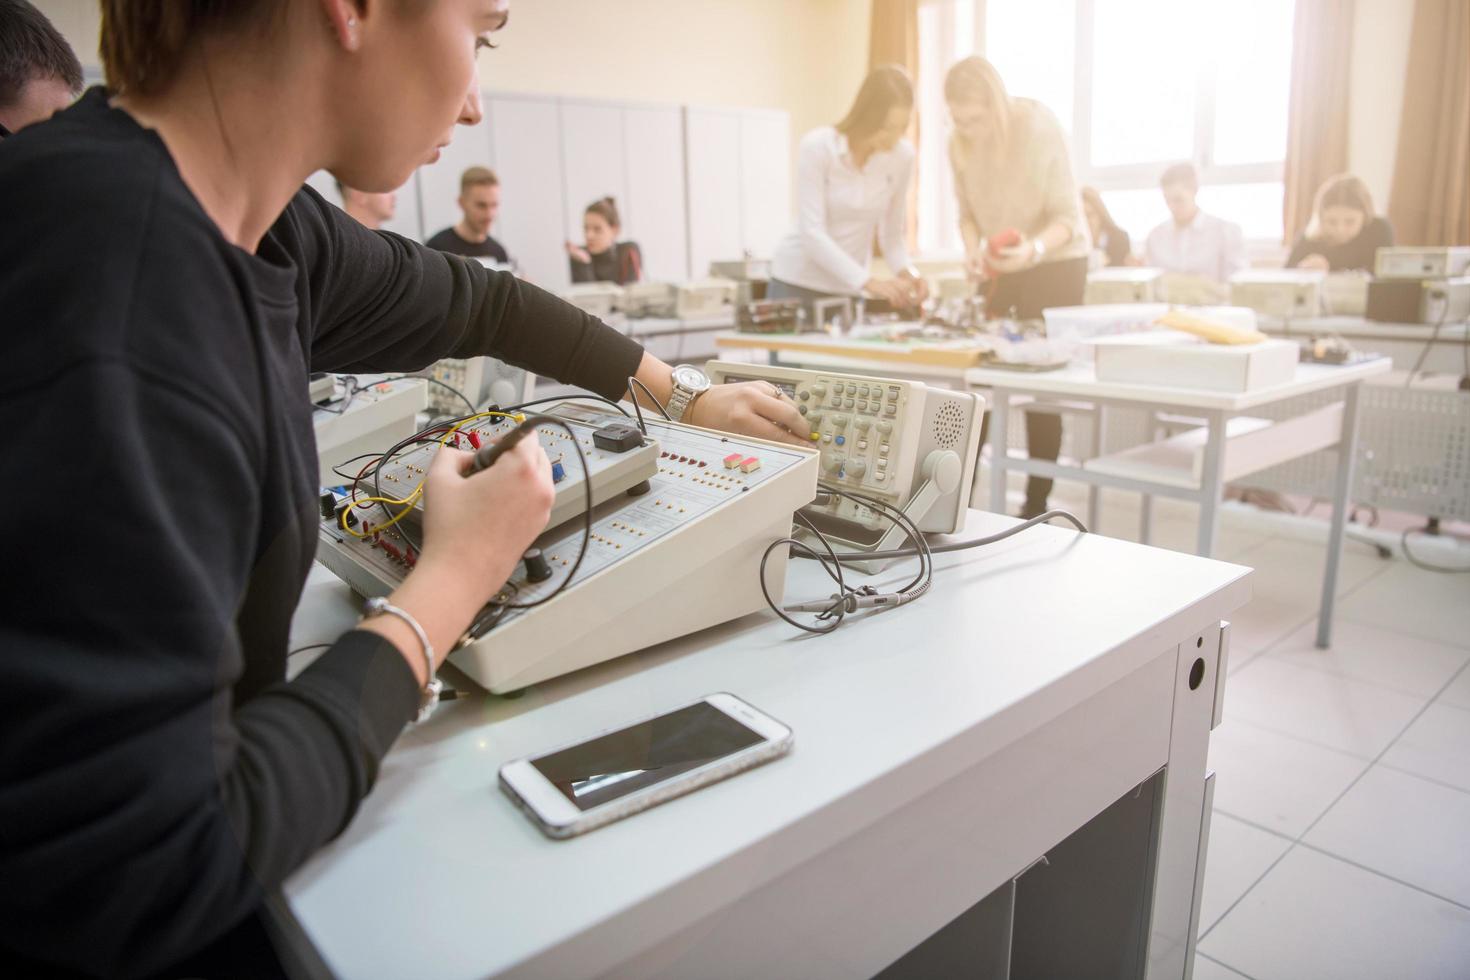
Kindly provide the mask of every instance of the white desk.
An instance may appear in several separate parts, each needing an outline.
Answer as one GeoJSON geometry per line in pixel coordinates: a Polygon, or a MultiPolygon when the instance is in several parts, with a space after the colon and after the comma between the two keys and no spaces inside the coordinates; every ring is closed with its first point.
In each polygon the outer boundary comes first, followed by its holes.
{"type": "MultiPolygon", "coordinates": [[[[834,636],[806,639],[768,614],[755,615],[534,688],[517,701],[474,695],[443,706],[430,722],[407,732],[386,759],[377,785],[343,835],[287,881],[286,897],[310,940],[340,977],[868,977],[920,946],[891,976],[924,976],[923,958],[943,948],[946,922],[1023,898],[1033,910],[1048,887],[1124,889],[1089,863],[1125,853],[1108,845],[1072,857],[1097,814],[1142,806],[1151,857],[1120,868],[1136,879],[1125,891],[1138,905],[1134,928],[1093,936],[1065,902],[1019,918],[1004,947],[985,947],[1003,957],[1091,955],[1089,941],[1136,946],[1152,978],[1183,977],[1192,956],[1212,784],[1204,778],[1209,729],[1218,719],[1228,633],[1219,623],[1249,598],[1248,569],[1059,528],[1038,527],[985,550],[938,556],[935,589],[920,602],[847,624],[834,636]],[[511,759],[719,690],[734,692],[794,727],[791,756],[570,842],[548,841],[499,793],[496,768],[511,759]]],[[[346,588],[317,568],[296,621],[293,644],[327,640],[356,620],[346,588]]],[[[830,591],[815,566],[794,562],[786,596],[793,600],[830,591]]],[[[1016,523],[999,515],[972,511],[969,533],[978,536],[1016,523]]],[[[902,582],[904,567],[872,580],[902,582]]],[[[1100,917],[1120,910],[1101,895],[1100,917]]]]}
{"type": "MultiPolygon", "coordinates": [[[[1333,499],[1333,511],[1316,644],[1325,650],[1330,644],[1333,606],[1356,449],[1359,389],[1364,379],[1391,371],[1390,361],[1383,359],[1354,365],[1336,366],[1301,364],[1292,382],[1240,394],[1097,381],[1092,365],[1073,365],[1058,371],[1040,374],[976,368],[966,374],[969,384],[991,389],[991,501],[1003,500],[1008,470],[1139,492],[1144,498],[1142,535],[1147,539],[1152,494],[1196,501],[1201,507],[1196,553],[1206,557],[1212,553],[1218,527],[1218,509],[1226,481],[1335,445],[1339,448],[1333,499]],[[1186,473],[1184,480],[1104,473],[1099,461],[1086,461],[1079,466],[1019,457],[994,448],[1007,446],[1011,400],[1023,395],[1091,402],[1102,409],[1115,404],[1157,410],[1184,410],[1203,417],[1206,424],[1197,473],[1186,473]],[[1255,408],[1309,393],[1342,389],[1340,409],[1330,407],[1249,434],[1249,452],[1227,468],[1227,433],[1230,420],[1255,408]],[[1327,413],[1340,412],[1340,420],[1327,413]]],[[[1090,526],[1098,519],[1093,505],[1090,526]]]]}
{"type": "Polygon", "coordinates": [[[1271,336],[1306,341],[1314,336],[1339,335],[1359,349],[1380,353],[1390,358],[1396,370],[1410,371],[1423,356],[1421,371],[1460,375],[1465,371],[1466,348],[1470,343],[1470,322],[1445,323],[1436,333],[1433,325],[1420,323],[1404,324],[1372,321],[1360,316],[1329,316],[1289,320],[1261,317],[1259,323],[1261,330],[1271,336]]]}

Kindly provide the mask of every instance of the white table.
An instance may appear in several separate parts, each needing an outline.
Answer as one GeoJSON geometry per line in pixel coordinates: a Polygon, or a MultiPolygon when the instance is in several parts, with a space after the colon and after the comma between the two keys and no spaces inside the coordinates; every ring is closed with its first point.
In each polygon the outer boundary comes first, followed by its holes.
{"type": "Polygon", "coordinates": [[[1414,323],[1390,323],[1368,320],[1361,316],[1327,316],[1318,318],[1283,319],[1259,317],[1260,330],[1271,336],[1306,341],[1313,337],[1340,336],[1358,349],[1380,353],[1391,359],[1396,370],[1409,371],[1422,360],[1421,371],[1460,375],[1465,372],[1466,347],[1470,345],[1470,322],[1448,322],[1436,330],[1432,324],[1414,323]]]}
{"type": "MultiPolygon", "coordinates": [[[[1122,955],[1151,978],[1180,978],[1192,961],[1212,783],[1204,778],[1209,731],[1219,719],[1229,633],[1220,621],[1249,599],[1248,569],[1069,530],[1039,526],[987,549],[939,556],[935,590],[918,602],[850,623],[833,636],[807,639],[768,614],[754,615],[533,688],[517,701],[474,695],[443,706],[430,722],[406,732],[386,759],[377,785],[347,830],[287,882],[285,893],[304,934],[340,977],[868,977],[905,956],[889,977],[939,975],[926,968],[959,933],[1005,932],[986,947],[1002,977],[1011,957],[1122,955]],[[731,691],[793,726],[796,747],[790,756],[578,839],[557,843],[544,838],[495,787],[498,765],[721,689],[731,691]],[[1038,900],[1057,889],[1095,903],[1097,919],[1077,917],[1071,904],[1038,900]],[[1087,929],[1120,912],[1138,914],[1131,931],[1087,929]],[[1119,875],[1096,873],[1096,862],[1115,863],[1119,875]]],[[[294,644],[327,640],[356,619],[346,588],[317,568],[295,625],[294,644]]],[[[815,566],[796,562],[786,592],[790,600],[828,593],[815,566]]],[[[1015,521],[975,510],[967,533],[991,534],[1015,521]]],[[[872,581],[901,582],[907,569],[896,567],[872,581]]]]}
{"type": "MultiPolygon", "coordinates": [[[[1292,382],[1239,394],[1098,381],[1091,364],[1076,364],[1055,372],[1036,374],[990,369],[973,369],[965,375],[972,386],[991,388],[991,501],[1004,501],[1007,471],[1081,481],[1091,486],[1131,490],[1143,495],[1142,534],[1147,539],[1153,494],[1194,501],[1201,505],[1196,553],[1207,557],[1213,552],[1225,482],[1333,445],[1339,447],[1332,516],[1316,644],[1325,650],[1330,644],[1334,600],[1356,450],[1359,390],[1364,379],[1391,371],[1390,361],[1382,359],[1352,365],[1299,365],[1292,382]],[[1091,402],[1100,409],[1123,405],[1155,411],[1185,411],[1206,421],[1193,473],[1147,476],[1147,451],[1128,450],[1131,466],[1106,466],[1103,460],[1088,460],[1079,465],[1017,457],[995,448],[1007,446],[1011,402],[1019,396],[1091,402]],[[1232,421],[1252,409],[1310,393],[1337,389],[1344,393],[1340,407],[1333,406],[1239,435],[1240,450],[1227,466],[1227,441],[1237,441],[1232,421]]],[[[1090,526],[1096,525],[1096,494],[1090,507],[1090,526]]]]}

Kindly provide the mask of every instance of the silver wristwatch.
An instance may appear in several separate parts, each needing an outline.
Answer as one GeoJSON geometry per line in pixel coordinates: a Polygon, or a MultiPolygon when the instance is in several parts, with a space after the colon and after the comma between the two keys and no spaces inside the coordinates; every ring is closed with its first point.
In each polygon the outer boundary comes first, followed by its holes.
{"type": "Polygon", "coordinates": [[[698,368],[688,364],[679,364],[672,369],[672,391],[667,408],[668,415],[675,421],[682,421],[690,406],[694,400],[712,387],[709,378],[698,368]]]}

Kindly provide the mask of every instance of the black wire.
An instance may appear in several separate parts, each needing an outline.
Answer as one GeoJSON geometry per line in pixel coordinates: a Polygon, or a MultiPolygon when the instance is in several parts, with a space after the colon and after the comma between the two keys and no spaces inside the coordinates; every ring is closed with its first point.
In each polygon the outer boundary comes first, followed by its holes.
{"type": "Polygon", "coordinates": [[[614,408],[626,417],[632,418],[624,407],[618,402],[590,392],[579,394],[551,396],[532,400],[508,407],[504,411],[511,412],[538,405],[554,402],[562,402],[576,400],[596,400],[614,408]]]}
{"type": "Polygon", "coordinates": [[[835,559],[835,553],[826,538],[802,514],[796,513],[796,518],[811,530],[833,558],[833,564],[829,567],[826,559],[817,554],[808,544],[791,537],[779,539],[768,545],[762,556],[759,568],[759,581],[764,598],[770,608],[779,618],[798,629],[811,634],[822,635],[835,631],[841,624],[846,615],[845,600],[849,591],[843,578],[841,566],[835,559]],[[775,549],[784,545],[806,552],[808,556],[819,560],[827,572],[838,584],[840,592],[834,604],[824,615],[835,615],[830,624],[822,627],[814,627],[795,620],[772,598],[766,580],[766,570],[770,556],[775,549]]]}
{"type": "Polygon", "coordinates": [[[332,643],[317,643],[295,649],[288,652],[286,657],[290,658],[302,653],[317,649],[324,649],[329,648],[335,644],[332,643]]]}
{"type": "MultiPolygon", "coordinates": [[[[985,546],[999,542],[1032,527],[1056,518],[1061,518],[1071,522],[1081,533],[1088,533],[1087,529],[1079,519],[1066,511],[1051,510],[995,535],[974,540],[943,545],[929,546],[929,553],[934,554],[950,553],[985,546]]],[[[886,559],[915,556],[916,552],[912,549],[900,549],[891,551],[841,554],[837,556],[839,561],[850,562],[878,559],[886,559]]]]}
{"type": "Polygon", "coordinates": [[[641,432],[646,437],[648,434],[646,423],[642,414],[641,408],[634,393],[633,384],[636,379],[630,376],[628,379],[627,390],[635,411],[638,425],[641,432]]]}
{"type": "Polygon", "coordinates": [[[1438,340],[1440,332],[1448,316],[1449,310],[1449,301],[1446,295],[1439,320],[1434,324],[1430,338],[1425,343],[1413,367],[1409,373],[1405,383],[1405,388],[1411,387],[1414,379],[1418,374],[1433,346],[1438,340]]]}
{"type": "Polygon", "coordinates": [[[376,458],[380,458],[381,454],[377,453],[366,453],[341,461],[330,468],[333,473],[349,481],[355,481],[359,475],[355,473],[343,473],[340,467],[363,459],[376,458]]]}
{"type": "MultiPolygon", "coordinates": [[[[914,544],[915,548],[886,553],[867,553],[864,558],[883,559],[901,557],[920,557],[920,572],[915,579],[898,591],[904,594],[921,585],[925,591],[932,576],[932,558],[933,550],[912,518],[900,509],[877,498],[818,482],[819,489],[831,494],[861,503],[878,510],[905,530],[906,534],[914,544]]],[[[837,555],[837,560],[847,560],[846,556],[837,555]]]]}
{"type": "Polygon", "coordinates": [[[674,421],[665,408],[652,393],[645,384],[635,377],[628,377],[630,397],[633,399],[635,407],[637,406],[636,396],[633,395],[632,386],[637,385],[645,394],[661,414],[666,421],[674,421]]]}
{"type": "Polygon", "coordinates": [[[397,376],[385,377],[373,384],[377,384],[400,380],[420,380],[445,389],[465,403],[471,414],[477,413],[478,409],[474,402],[458,389],[444,382],[434,378],[414,375],[401,375],[397,376]]]}
{"type": "Polygon", "coordinates": [[[359,390],[358,385],[358,379],[354,376],[346,375],[342,376],[345,392],[340,408],[331,408],[324,405],[315,405],[313,409],[331,414],[343,415],[351,405],[356,394],[359,390]]]}

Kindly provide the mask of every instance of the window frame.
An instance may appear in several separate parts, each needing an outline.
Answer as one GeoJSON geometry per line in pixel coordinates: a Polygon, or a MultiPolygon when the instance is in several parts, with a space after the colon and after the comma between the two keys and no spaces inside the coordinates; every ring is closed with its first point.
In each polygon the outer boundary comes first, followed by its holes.
{"type": "MultiPolygon", "coordinates": [[[[1092,81],[1094,70],[1096,0],[1075,0],[1074,38],[1073,97],[1071,128],[1071,149],[1078,182],[1105,192],[1156,189],[1161,170],[1181,160],[1177,158],[1108,166],[1092,166],[1092,81]]],[[[1196,76],[1193,150],[1190,159],[1198,170],[1201,187],[1284,183],[1285,159],[1223,165],[1215,163],[1215,114],[1218,71],[1213,68],[1196,76]]],[[[974,51],[987,54],[986,26],[989,0],[920,0],[921,5],[973,3],[974,51]]],[[[1281,246],[1281,233],[1246,239],[1253,255],[1281,246]]],[[[946,248],[924,252],[925,256],[939,259],[949,257],[956,249],[946,248]]],[[[954,42],[955,38],[942,38],[941,46],[954,42]]],[[[920,229],[921,240],[934,238],[920,229]]]]}

